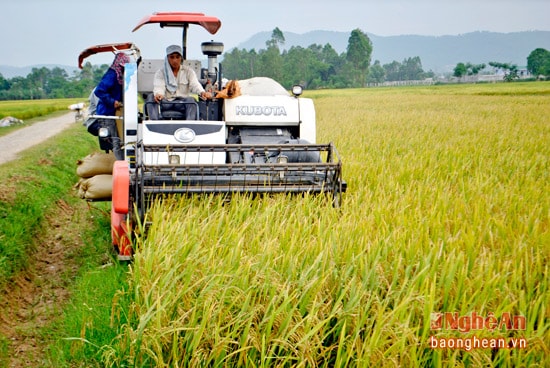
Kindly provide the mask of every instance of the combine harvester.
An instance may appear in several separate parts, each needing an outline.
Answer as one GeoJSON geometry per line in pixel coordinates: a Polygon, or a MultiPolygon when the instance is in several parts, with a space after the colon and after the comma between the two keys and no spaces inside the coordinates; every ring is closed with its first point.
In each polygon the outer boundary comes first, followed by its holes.
{"type": "MultiPolygon", "coordinates": [[[[228,83],[240,87],[240,96],[227,96],[227,89],[220,92],[227,97],[196,101],[198,114],[196,120],[185,120],[179,111],[160,110],[163,120],[150,120],[145,111],[139,112],[138,95],[145,97],[152,92],[154,74],[163,64],[163,59],[141,59],[140,52],[132,42],[116,44],[94,46],[83,51],[78,58],[80,68],[84,58],[99,52],[123,52],[133,55],[133,62],[125,66],[124,111],[121,117],[95,116],[103,123],[99,133],[100,147],[106,151],[113,151],[116,158],[113,170],[112,205],[111,214],[112,240],[120,260],[130,260],[132,255],[131,236],[132,224],[144,220],[148,208],[155,197],[169,194],[234,193],[325,193],[331,197],[335,206],[339,205],[342,193],[347,189],[341,177],[342,164],[333,144],[316,144],[316,126],[314,105],[311,99],[301,98],[302,88],[296,85],[292,90],[292,95],[278,83],[268,78],[256,78],[228,83]]],[[[222,84],[222,69],[216,58],[223,52],[223,44],[218,42],[205,42],[201,44],[203,54],[208,57],[208,68],[202,68],[200,61],[191,61],[186,58],[188,27],[193,24],[201,26],[214,35],[222,25],[219,19],[199,13],[165,12],[151,14],[140,21],[134,31],[147,24],[158,24],[162,27],[182,27],[182,46],[184,63],[194,69],[200,81],[206,88],[222,84]]]]}

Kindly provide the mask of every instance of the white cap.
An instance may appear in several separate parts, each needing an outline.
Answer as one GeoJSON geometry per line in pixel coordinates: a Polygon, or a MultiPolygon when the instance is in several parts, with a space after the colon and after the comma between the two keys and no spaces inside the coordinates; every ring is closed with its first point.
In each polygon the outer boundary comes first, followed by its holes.
{"type": "Polygon", "coordinates": [[[179,53],[182,57],[183,55],[181,46],[177,45],[171,45],[166,48],[166,55],[170,55],[174,53],[179,53]]]}

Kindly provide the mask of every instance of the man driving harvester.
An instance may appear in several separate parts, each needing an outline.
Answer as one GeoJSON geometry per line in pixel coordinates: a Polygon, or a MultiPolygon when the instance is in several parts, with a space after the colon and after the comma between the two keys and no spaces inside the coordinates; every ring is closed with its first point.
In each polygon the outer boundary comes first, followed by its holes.
{"type": "Polygon", "coordinates": [[[195,99],[189,96],[192,93],[196,93],[203,99],[212,99],[212,93],[206,92],[200,83],[194,71],[187,66],[182,64],[183,59],[181,46],[177,45],[169,45],[166,50],[166,56],[163,67],[156,72],[154,78],[153,94],[148,97],[146,105],[149,119],[156,120],[176,117],[180,114],[184,114],[186,120],[197,120],[197,105],[195,99]],[[175,102],[169,104],[166,102],[175,102]]]}

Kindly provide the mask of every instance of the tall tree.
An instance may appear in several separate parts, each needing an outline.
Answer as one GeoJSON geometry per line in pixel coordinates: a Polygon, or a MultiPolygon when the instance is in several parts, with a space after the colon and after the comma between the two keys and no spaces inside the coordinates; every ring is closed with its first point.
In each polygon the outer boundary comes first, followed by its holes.
{"type": "Polygon", "coordinates": [[[356,29],[352,31],[348,41],[346,56],[346,60],[353,66],[353,74],[354,84],[364,87],[366,83],[367,72],[371,61],[372,48],[372,43],[367,35],[359,29],[356,29]]]}
{"type": "Polygon", "coordinates": [[[461,78],[467,75],[468,68],[466,64],[462,62],[459,62],[455,67],[453,70],[453,75],[454,77],[461,78]]]}
{"type": "Polygon", "coordinates": [[[542,48],[537,48],[531,52],[527,58],[527,67],[528,71],[536,77],[540,75],[550,76],[550,51],[542,48]]]}
{"type": "Polygon", "coordinates": [[[45,98],[50,91],[48,90],[47,85],[52,76],[51,70],[45,67],[39,68],[32,68],[31,73],[27,75],[27,79],[29,91],[32,99],[38,99],[45,98]]]}
{"type": "Polygon", "coordinates": [[[2,74],[0,72],[0,91],[7,90],[10,88],[10,84],[8,80],[4,78],[2,74]]]}
{"type": "Polygon", "coordinates": [[[367,78],[369,83],[383,83],[385,80],[385,70],[382,66],[379,60],[376,60],[373,65],[369,68],[368,78],[367,78]]]}
{"type": "Polygon", "coordinates": [[[272,33],[272,38],[266,42],[267,50],[260,50],[260,55],[261,67],[259,71],[259,75],[270,77],[278,81],[281,81],[283,76],[283,60],[280,52],[279,45],[280,44],[284,43],[284,36],[281,30],[277,26],[272,33]]]}
{"type": "Polygon", "coordinates": [[[401,67],[402,69],[402,78],[405,80],[420,80],[424,78],[424,72],[422,66],[421,60],[419,56],[411,57],[404,59],[401,67]]]}
{"type": "Polygon", "coordinates": [[[258,55],[254,49],[249,50],[233,48],[230,52],[224,54],[223,61],[222,60],[224,74],[227,78],[236,80],[243,79],[247,79],[257,75],[258,65],[259,64],[258,55]]]}
{"type": "Polygon", "coordinates": [[[288,51],[284,53],[284,68],[282,84],[287,86],[295,84],[300,84],[307,88],[310,80],[308,60],[309,58],[307,49],[300,46],[292,46],[288,51]]]}
{"type": "Polygon", "coordinates": [[[401,64],[398,62],[394,60],[394,61],[388,64],[384,64],[383,67],[385,71],[386,79],[388,81],[398,81],[403,80],[401,73],[402,71],[401,64]]]}
{"type": "Polygon", "coordinates": [[[285,42],[285,38],[283,33],[277,26],[272,32],[271,39],[267,41],[266,40],[266,45],[268,48],[272,46],[274,46],[278,47],[283,46],[285,42]]]}
{"type": "Polygon", "coordinates": [[[243,49],[234,48],[229,52],[224,53],[222,65],[223,65],[223,71],[226,77],[230,79],[245,79],[249,77],[246,72],[248,71],[245,54],[248,52],[243,49]]]}
{"type": "Polygon", "coordinates": [[[69,84],[68,80],[68,76],[65,70],[58,67],[52,69],[50,77],[46,85],[46,90],[50,96],[54,98],[73,97],[67,92],[71,89],[68,88],[69,84]]]}

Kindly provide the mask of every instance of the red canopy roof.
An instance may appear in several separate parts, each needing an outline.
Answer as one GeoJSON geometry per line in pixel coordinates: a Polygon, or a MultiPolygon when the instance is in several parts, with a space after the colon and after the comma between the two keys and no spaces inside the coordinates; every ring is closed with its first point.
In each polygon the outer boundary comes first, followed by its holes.
{"type": "Polygon", "coordinates": [[[137,47],[131,42],[124,43],[115,43],[92,46],[86,49],[80,53],[78,60],[78,67],[82,70],[82,64],[83,60],[89,56],[99,53],[104,52],[115,52],[120,50],[137,49],[137,47]]]}
{"type": "Polygon", "coordinates": [[[209,32],[209,33],[214,34],[218,31],[221,26],[221,22],[218,18],[211,16],[207,16],[202,13],[172,12],[157,12],[143,18],[133,30],[133,32],[137,30],[143,25],[153,23],[159,23],[161,27],[167,26],[180,27],[191,24],[196,24],[201,26],[209,32]]]}

